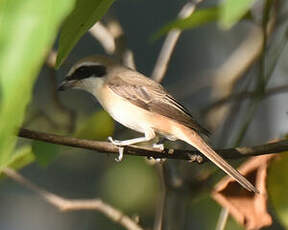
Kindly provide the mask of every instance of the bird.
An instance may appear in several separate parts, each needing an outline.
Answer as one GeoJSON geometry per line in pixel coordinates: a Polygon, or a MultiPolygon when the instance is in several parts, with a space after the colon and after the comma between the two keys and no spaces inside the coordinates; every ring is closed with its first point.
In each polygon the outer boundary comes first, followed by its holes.
{"type": "Polygon", "coordinates": [[[227,174],[233,178],[243,187],[251,192],[258,193],[258,190],[242,175],[219,155],[215,152],[211,146],[206,142],[204,136],[209,136],[209,131],[202,127],[193,117],[188,110],[181,104],[159,83],[147,77],[139,72],[124,65],[119,61],[109,56],[99,55],[95,55],[83,58],[73,65],[64,79],[59,85],[58,90],[77,89],[83,90],[93,95],[101,105],[111,116],[115,120],[121,124],[133,130],[144,134],[144,136],[132,139],[120,141],[110,137],[109,140],[115,145],[119,147],[145,142],[149,142],[157,136],[162,136],[172,141],[179,140],[184,141],[198,150],[217,166],[227,174]]]}

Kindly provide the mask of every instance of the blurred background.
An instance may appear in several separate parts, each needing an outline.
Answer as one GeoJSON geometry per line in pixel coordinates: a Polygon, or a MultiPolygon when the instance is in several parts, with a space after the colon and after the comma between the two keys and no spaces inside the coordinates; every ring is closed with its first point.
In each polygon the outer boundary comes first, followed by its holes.
{"type": "MultiPolygon", "coordinates": [[[[231,85],[238,83],[232,90],[237,93],[244,89],[254,89],[255,84],[250,82],[258,73],[260,64],[256,63],[241,73],[241,80],[232,79],[231,75],[237,75],[238,67],[256,53],[261,40],[254,24],[248,21],[243,21],[227,31],[220,29],[217,24],[213,23],[190,30],[184,31],[177,44],[162,84],[194,114],[197,120],[212,131],[211,143],[220,148],[233,147],[237,143],[244,145],[255,145],[264,143],[272,139],[283,137],[287,134],[288,121],[287,116],[288,109],[287,94],[273,94],[259,103],[245,136],[241,137],[240,131],[247,118],[250,109],[248,100],[230,105],[229,112],[227,107],[221,107],[207,113],[207,109],[212,102],[231,93],[231,85]],[[248,43],[249,44],[241,55],[236,51],[248,43]],[[234,57],[238,60],[229,64],[229,72],[224,68],[234,57]]],[[[140,224],[147,229],[152,229],[156,212],[161,196],[162,187],[158,167],[142,157],[125,156],[121,163],[114,161],[115,156],[81,149],[53,145],[34,141],[33,146],[35,153],[41,155],[36,162],[23,169],[21,173],[35,183],[47,190],[67,198],[100,198],[131,216],[140,218],[140,224]]],[[[24,126],[35,130],[68,135],[90,139],[105,140],[110,135],[119,140],[139,135],[113,122],[91,96],[81,91],[56,92],[55,87],[64,77],[68,70],[78,59],[93,54],[104,54],[103,48],[88,32],[78,43],[62,67],[56,73],[44,64],[34,88],[33,99],[28,109],[24,126]]],[[[221,208],[210,196],[210,189],[224,174],[209,164],[199,165],[173,160],[165,163],[164,170],[166,178],[166,203],[164,209],[164,226],[168,229],[215,229],[221,208]],[[216,176],[207,185],[199,183],[212,169],[216,176]]],[[[5,178],[0,183],[0,230],[20,230],[52,229],[56,230],[91,229],[124,229],[96,211],[60,212],[32,192],[5,178]]],[[[159,28],[175,18],[185,1],[160,0],[151,2],[143,0],[122,0],[115,2],[106,17],[114,17],[118,19],[125,33],[127,45],[133,52],[138,71],[150,76],[164,39],[162,38],[152,42],[151,37],[159,28]]],[[[287,26],[285,18],[283,24],[276,29],[269,47],[272,57],[279,57],[271,78],[267,88],[288,85],[287,74],[287,48],[281,46],[287,26]]],[[[226,229],[243,229],[230,218],[226,229]]],[[[268,229],[284,229],[275,218],[274,225],[268,229]]],[[[206,1],[200,7],[213,6],[218,1],[206,1]]],[[[281,12],[287,12],[288,4],[282,1],[281,12]]],[[[172,145],[183,149],[183,143],[177,143],[172,145]]],[[[254,8],[256,19],[260,9],[254,8]]],[[[28,140],[20,139],[19,144],[28,140]]],[[[275,58],[267,61],[272,63],[275,58]]]]}

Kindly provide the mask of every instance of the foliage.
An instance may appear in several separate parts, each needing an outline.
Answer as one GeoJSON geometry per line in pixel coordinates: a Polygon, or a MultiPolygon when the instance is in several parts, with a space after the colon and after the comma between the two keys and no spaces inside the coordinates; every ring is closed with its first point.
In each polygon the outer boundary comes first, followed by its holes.
{"type": "Polygon", "coordinates": [[[269,197],[272,204],[280,220],[287,230],[288,226],[288,202],[287,198],[288,182],[286,174],[287,173],[288,161],[288,157],[287,153],[280,156],[275,160],[274,161],[271,166],[268,175],[268,185],[269,197]]]}
{"type": "Polygon", "coordinates": [[[40,165],[44,167],[46,166],[53,161],[56,157],[58,153],[59,149],[59,145],[53,144],[37,141],[33,141],[32,145],[32,149],[34,154],[36,158],[36,162],[40,165]]]}
{"type": "Polygon", "coordinates": [[[4,166],[9,162],[11,153],[15,145],[17,128],[21,125],[26,107],[31,97],[31,90],[35,79],[48,50],[49,50],[56,35],[60,23],[72,8],[74,0],[47,0],[43,1],[33,0],[2,0],[0,6],[0,26],[1,30],[0,37],[0,89],[1,95],[0,122],[0,168],[4,166]]]}
{"type": "Polygon", "coordinates": [[[58,64],[60,64],[67,55],[78,40],[96,21],[100,19],[107,10],[113,1],[82,1],[78,1],[74,6],[74,0],[49,0],[45,1],[31,0],[2,0],[0,6],[0,26],[1,30],[0,37],[0,98],[1,105],[0,110],[0,120],[5,122],[0,122],[0,168],[6,165],[10,161],[10,157],[16,141],[15,133],[23,121],[25,109],[31,98],[31,92],[34,81],[47,54],[57,34],[59,26],[65,17],[70,13],[64,24],[60,37],[58,64]]]}
{"type": "Polygon", "coordinates": [[[72,49],[78,41],[89,29],[91,27],[102,17],[109,8],[114,1],[115,0],[77,0],[76,5],[74,9],[65,21],[62,29],[60,35],[58,54],[57,59],[56,66],[59,67],[68,55],[72,49]]]}
{"type": "Polygon", "coordinates": [[[152,38],[154,40],[164,35],[168,32],[173,29],[181,29],[179,30],[192,29],[198,27],[217,20],[219,16],[219,9],[216,7],[212,7],[210,8],[206,8],[198,10],[190,16],[186,18],[182,19],[177,19],[169,23],[160,29],[152,38]]]}
{"type": "Polygon", "coordinates": [[[238,1],[230,0],[224,0],[220,5],[220,13],[219,24],[222,28],[227,29],[231,28],[234,25],[248,12],[253,4],[256,0],[236,0],[238,1]]]}
{"type": "MultiPolygon", "coordinates": [[[[33,162],[35,159],[35,157],[32,151],[32,149],[30,145],[25,145],[16,150],[14,154],[12,156],[7,164],[7,168],[8,167],[15,170],[19,170],[33,162]]],[[[0,178],[4,177],[4,176],[0,171],[0,178]]]]}
{"type": "Polygon", "coordinates": [[[229,29],[243,18],[248,12],[250,8],[255,0],[241,0],[237,1],[231,0],[225,0],[227,1],[222,1],[222,3],[215,7],[209,7],[201,9],[197,9],[194,13],[187,17],[182,19],[177,19],[167,24],[160,29],[152,36],[152,40],[158,39],[160,37],[164,35],[173,29],[178,29],[182,30],[193,29],[206,24],[213,22],[218,21],[219,26],[224,29],[229,29]]]}

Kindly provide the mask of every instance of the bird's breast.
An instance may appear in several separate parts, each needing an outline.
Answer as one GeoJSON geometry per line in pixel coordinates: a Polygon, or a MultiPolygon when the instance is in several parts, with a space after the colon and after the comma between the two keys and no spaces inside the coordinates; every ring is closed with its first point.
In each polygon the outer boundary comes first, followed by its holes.
{"type": "Polygon", "coordinates": [[[101,95],[98,95],[97,98],[99,102],[107,112],[111,115],[113,119],[125,126],[136,131],[144,133],[146,129],[151,127],[149,120],[151,116],[151,113],[135,105],[124,98],[113,92],[109,87],[105,86],[102,91],[101,95]]]}
{"type": "Polygon", "coordinates": [[[174,140],[178,139],[177,135],[175,135],[175,131],[178,125],[176,122],[169,118],[153,112],[144,109],[130,102],[126,99],[120,96],[108,87],[106,85],[101,92],[101,93],[96,96],[99,102],[107,112],[111,115],[113,119],[125,126],[136,131],[143,133],[148,129],[152,129],[156,132],[164,136],[165,136],[169,139],[174,140]]]}

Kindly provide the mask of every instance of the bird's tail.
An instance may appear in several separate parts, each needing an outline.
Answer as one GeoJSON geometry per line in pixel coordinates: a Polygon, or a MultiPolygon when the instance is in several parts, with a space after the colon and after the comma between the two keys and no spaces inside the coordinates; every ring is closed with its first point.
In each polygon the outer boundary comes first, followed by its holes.
{"type": "Polygon", "coordinates": [[[259,191],[242,175],[234,168],[229,164],[221,157],[206,143],[202,137],[193,130],[190,129],[186,127],[182,127],[180,131],[180,137],[179,135],[179,131],[177,137],[182,140],[196,148],[210,160],[226,173],[233,178],[242,186],[246,189],[252,192],[259,193],[259,191]]]}

